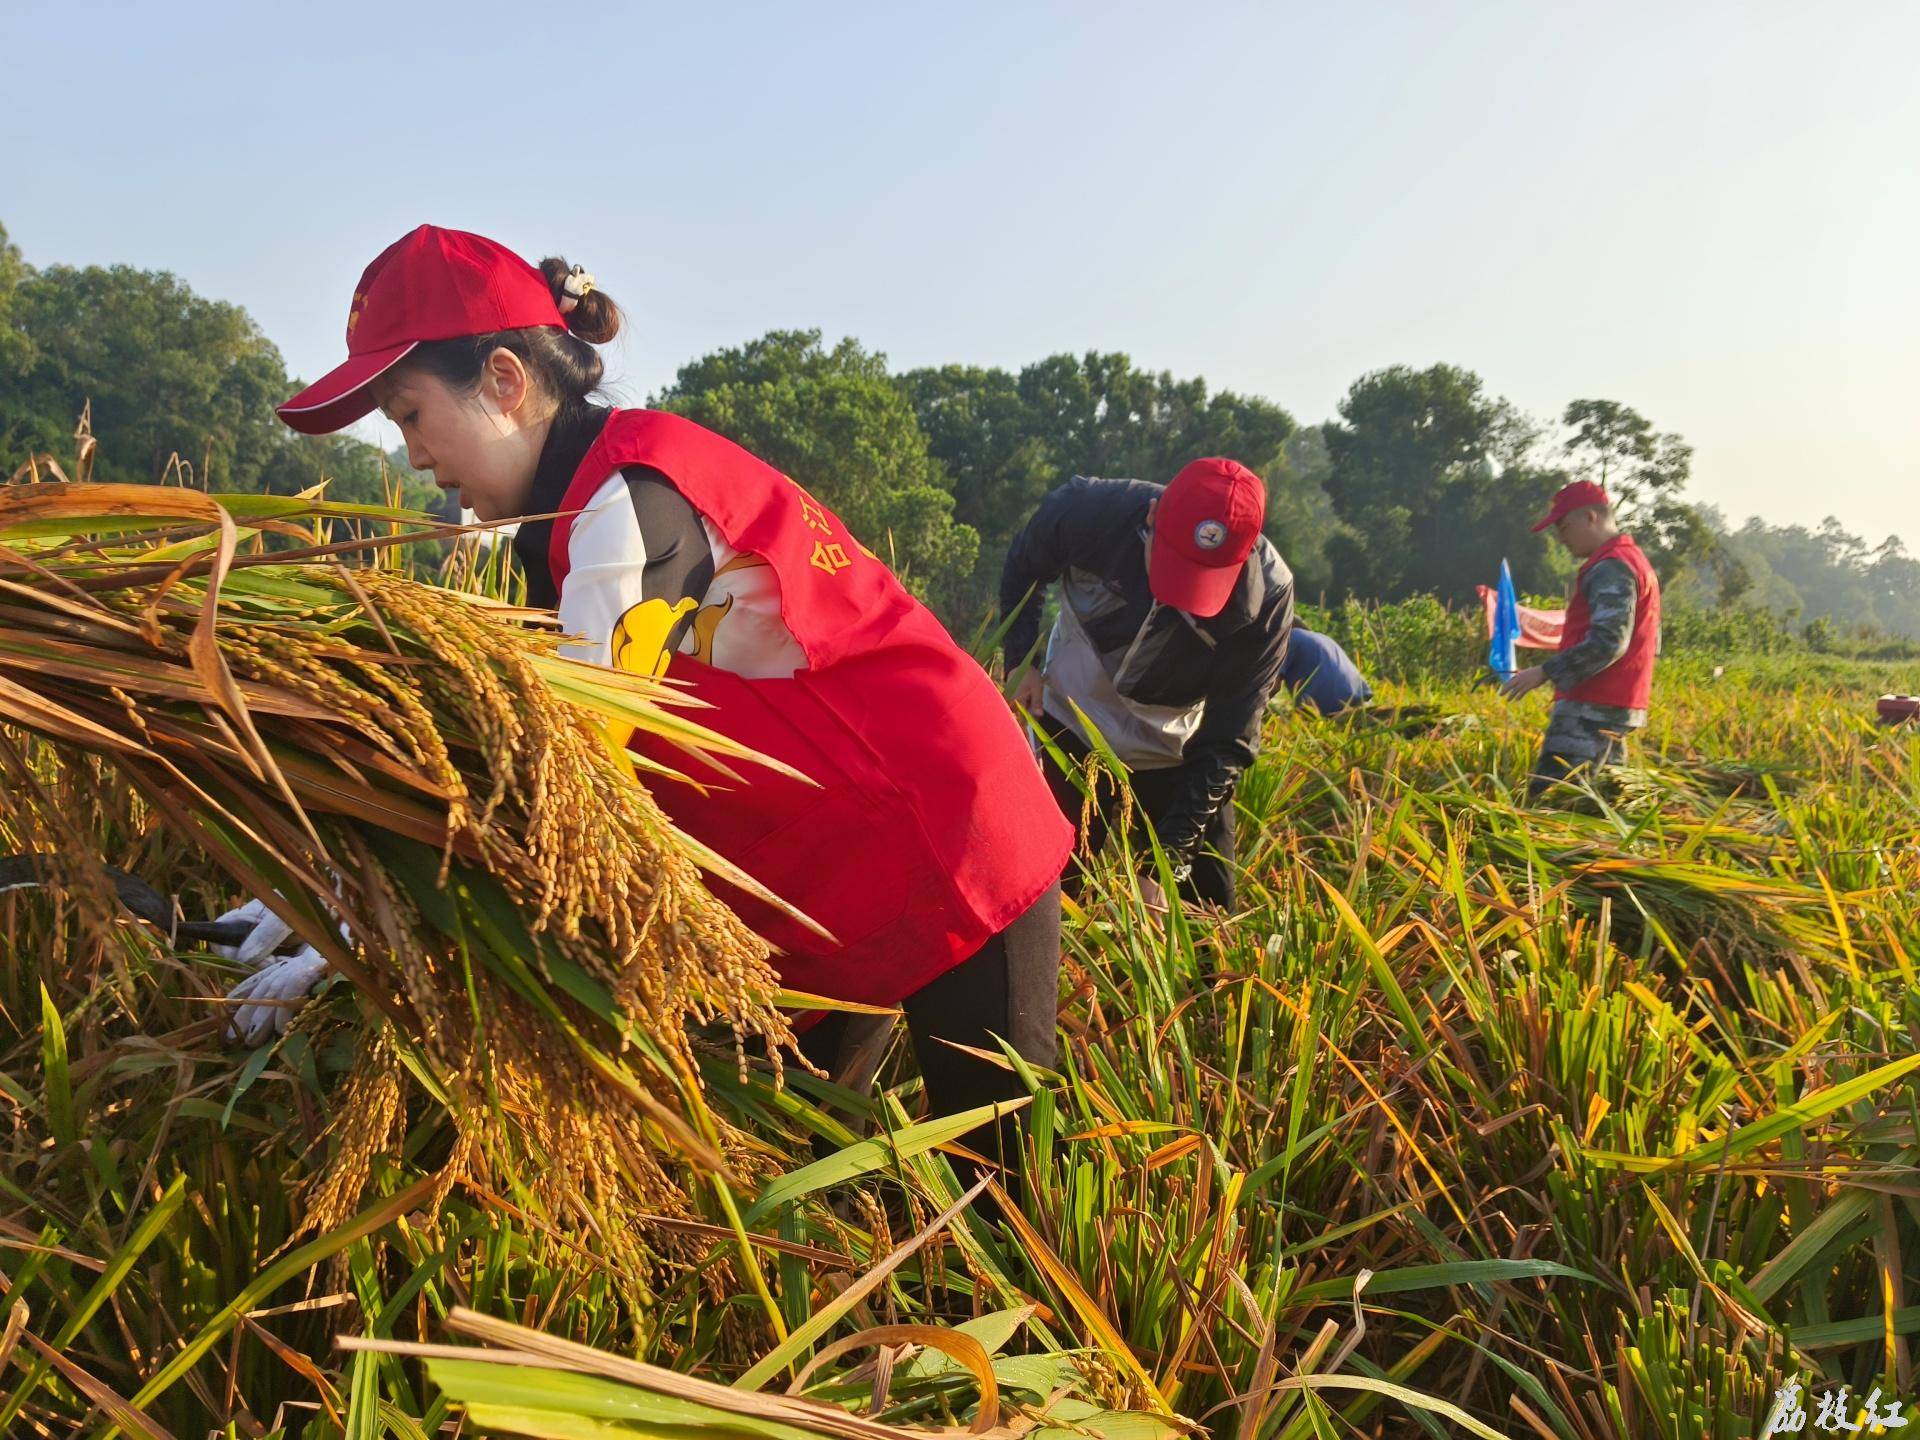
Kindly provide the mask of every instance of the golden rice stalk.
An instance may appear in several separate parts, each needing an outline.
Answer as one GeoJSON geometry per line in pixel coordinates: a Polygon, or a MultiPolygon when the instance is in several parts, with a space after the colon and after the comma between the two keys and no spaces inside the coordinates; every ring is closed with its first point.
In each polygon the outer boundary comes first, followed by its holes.
{"type": "Polygon", "coordinates": [[[271,497],[209,497],[180,489],[35,483],[0,489],[0,726],[0,831],[42,838],[71,860],[61,879],[79,886],[88,872],[63,788],[34,783],[26,734],[39,737],[68,777],[110,772],[140,796],[152,820],[191,837],[240,893],[263,896],[359,990],[374,1025],[339,1111],[331,1164],[309,1188],[307,1227],[322,1229],[346,1216],[404,1120],[408,1072],[449,1111],[459,1135],[444,1181],[502,1182],[556,1213],[574,1212],[640,1270],[667,1240],[604,1228],[607,1216],[691,1213],[705,1173],[756,1168],[755,1151],[706,1106],[688,1027],[717,1023],[776,1049],[789,1039],[765,945],[705,889],[692,848],[659,809],[603,726],[645,727],[709,752],[729,746],[670,710],[667,687],[560,660],[555,636],[522,613],[376,569],[348,570],[304,523],[363,523],[384,513],[271,497]],[[265,531],[310,543],[278,553],[240,553],[265,531]]]}

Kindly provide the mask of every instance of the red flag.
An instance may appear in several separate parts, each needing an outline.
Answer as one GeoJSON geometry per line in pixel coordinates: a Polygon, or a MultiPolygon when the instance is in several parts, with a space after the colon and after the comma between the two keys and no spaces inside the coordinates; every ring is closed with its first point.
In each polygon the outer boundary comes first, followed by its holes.
{"type": "MultiPolygon", "coordinates": [[[[1516,608],[1520,624],[1519,645],[1532,649],[1558,650],[1565,619],[1565,611],[1541,609],[1521,605],[1516,608]]],[[[1482,585],[1475,587],[1485,609],[1489,638],[1494,632],[1497,595],[1494,588],[1482,585]]]]}

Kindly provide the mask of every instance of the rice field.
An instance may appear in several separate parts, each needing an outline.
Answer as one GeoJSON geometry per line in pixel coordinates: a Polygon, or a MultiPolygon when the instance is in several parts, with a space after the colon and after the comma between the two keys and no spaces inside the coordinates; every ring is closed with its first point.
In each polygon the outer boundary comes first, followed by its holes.
{"type": "Polygon", "coordinates": [[[979,1117],[927,1117],[902,1039],[864,1094],[808,1073],[792,1055],[764,949],[704,893],[697,865],[603,738],[606,725],[663,727],[696,748],[718,744],[663,688],[558,661],[550,632],[512,606],[407,577],[394,517],[295,500],[19,485],[0,493],[0,853],[43,853],[54,887],[0,892],[0,1082],[9,1108],[0,1199],[0,1434],[31,1436],[889,1436],[957,1429],[999,1436],[1536,1436],[1575,1440],[1760,1436],[1780,1385],[1918,1399],[1911,1358],[1920,1315],[1919,899],[1914,733],[1872,726],[1870,697],[1888,683],[1670,663],[1633,769],[1563,808],[1528,811],[1517,799],[1543,714],[1454,679],[1383,688],[1384,707],[1349,723],[1274,716],[1266,752],[1241,786],[1242,912],[1157,914],[1129,878],[1154,858],[1107,856],[1068,922],[1058,1073],[1027,1073],[1028,1182],[1016,1195],[961,1185],[952,1145],[979,1117]],[[100,865],[135,873],[198,919],[273,887],[341,971],[277,1044],[250,1051],[220,1042],[231,964],[114,906],[100,865]]]}

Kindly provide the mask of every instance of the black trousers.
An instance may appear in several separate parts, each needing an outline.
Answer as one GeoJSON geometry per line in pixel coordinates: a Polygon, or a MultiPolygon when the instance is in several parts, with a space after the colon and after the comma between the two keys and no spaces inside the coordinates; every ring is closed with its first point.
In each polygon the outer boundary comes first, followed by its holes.
{"type": "MultiPolygon", "coordinates": [[[[1090,808],[1078,782],[1090,749],[1072,730],[1047,716],[1044,722],[1050,737],[1075,765],[1076,775],[1064,774],[1051,753],[1042,751],[1047,781],[1065,816],[1080,830],[1085,816],[1085,831],[1077,835],[1077,852],[1093,855],[1102,849],[1123,808],[1123,793],[1104,765],[1095,770],[1095,801],[1090,808]]],[[[1179,891],[1184,900],[1217,904],[1231,913],[1236,897],[1236,831],[1234,805],[1231,797],[1218,808],[1203,833],[1201,846],[1179,891]]],[[[1130,842],[1138,854],[1148,850],[1143,819],[1151,819],[1157,832],[1185,778],[1186,766],[1130,771],[1133,812],[1130,842]]],[[[1067,893],[1077,898],[1084,880],[1077,866],[1071,866],[1063,883],[1067,893]]]]}
{"type": "MultiPolygon", "coordinates": [[[[1055,1064],[1061,941],[1061,887],[1057,881],[1011,924],[987,940],[978,951],[901,1002],[932,1114],[949,1114],[1027,1095],[1025,1085],[1008,1069],[953,1048],[955,1043],[999,1055],[999,1039],[1005,1039],[1023,1059],[1048,1068],[1055,1064]]],[[[861,1045],[883,1046],[890,1023],[862,1024],[868,1017],[832,1012],[800,1038],[807,1059],[837,1075],[857,1059],[861,1045]]],[[[1017,1117],[1005,1116],[997,1127],[981,1127],[960,1142],[1002,1164],[1013,1183],[1019,1170],[1017,1117]]]]}

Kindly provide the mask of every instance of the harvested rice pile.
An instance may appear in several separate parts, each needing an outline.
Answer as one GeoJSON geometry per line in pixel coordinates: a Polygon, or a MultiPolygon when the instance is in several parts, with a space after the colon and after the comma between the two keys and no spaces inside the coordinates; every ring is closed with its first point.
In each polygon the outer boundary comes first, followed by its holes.
{"type": "MultiPolygon", "coordinates": [[[[773,1047],[788,1039],[765,946],[704,889],[688,842],[663,817],[605,726],[649,727],[711,751],[727,745],[662,707],[665,687],[560,660],[555,639],[519,612],[375,568],[347,568],[315,522],[367,525],[374,513],[271,497],[211,497],[157,487],[31,484],[0,491],[0,824],[47,854],[97,924],[118,924],[87,836],[103,808],[191,836],[236,894],[285,896],[285,918],[351,982],[369,1018],[327,1160],[307,1189],[304,1230],[326,1230],[352,1213],[382,1156],[399,1153],[413,1086],[447,1107],[458,1138],[438,1169],[443,1189],[465,1180],[525,1186],[552,1216],[572,1216],[633,1274],[645,1276],[676,1242],[647,1217],[686,1218],[705,1178],[765,1168],[746,1140],[705,1106],[688,1027],[715,1024],[773,1047]],[[298,542],[274,555],[258,549],[265,532],[298,542]]],[[[294,1023],[321,1026],[340,1006],[313,1004],[294,1023]]]]}

